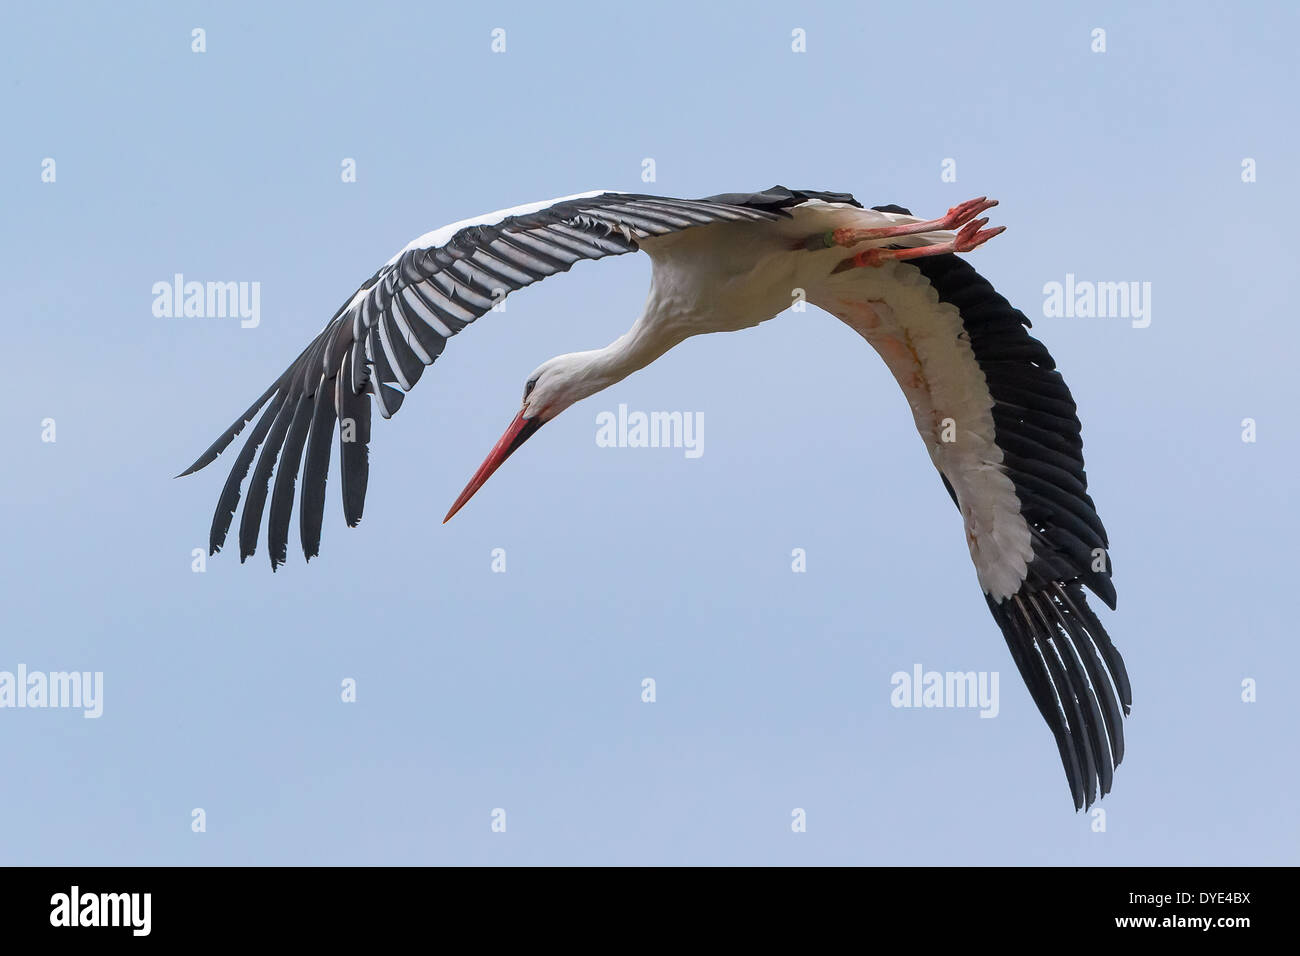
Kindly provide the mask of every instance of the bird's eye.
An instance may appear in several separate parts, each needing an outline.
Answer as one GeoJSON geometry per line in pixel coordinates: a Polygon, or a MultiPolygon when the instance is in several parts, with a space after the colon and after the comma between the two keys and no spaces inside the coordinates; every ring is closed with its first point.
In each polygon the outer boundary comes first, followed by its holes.
{"type": "Polygon", "coordinates": [[[537,383],[537,379],[535,378],[526,382],[523,397],[526,400],[534,388],[537,383]]]}

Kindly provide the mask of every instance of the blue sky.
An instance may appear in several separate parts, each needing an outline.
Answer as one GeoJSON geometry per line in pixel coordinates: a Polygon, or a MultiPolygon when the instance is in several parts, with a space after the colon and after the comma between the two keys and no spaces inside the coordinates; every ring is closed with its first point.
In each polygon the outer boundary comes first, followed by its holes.
{"type": "Polygon", "coordinates": [[[339,5],[268,10],[254,5],[22,6],[0,38],[2,273],[9,296],[5,446],[0,669],[103,672],[103,713],[0,708],[0,862],[35,864],[444,863],[503,864],[1296,864],[1295,674],[1300,667],[1290,598],[1297,531],[1294,276],[1299,136],[1293,123],[1295,7],[1277,2],[1246,11],[1207,5],[684,4],[631,6],[339,5]],[[983,603],[958,522],[884,363],[850,330],[823,312],[787,313],[753,331],[695,339],[549,425],[445,528],[440,518],[512,415],[526,374],[550,355],[607,344],[637,317],[650,269],[644,255],[591,263],[523,292],[453,342],[392,421],[376,423],[365,521],[347,530],[332,477],[321,558],[270,573],[264,546],[244,567],[227,551],[192,573],[228,461],[180,482],[175,476],[264,388],[371,272],[415,235],[486,210],[601,187],[691,197],[774,185],[836,190],[932,216],[970,196],[993,195],[1006,233],[973,255],[978,268],[1035,321],[1079,402],[1091,490],[1110,533],[1120,608],[1102,615],[1133,677],[1134,707],[1103,833],[1071,804],[1055,748],[983,603]],[[892,673],[923,668],[1000,672],[1000,715],[890,707],[892,673]],[[596,416],[618,407],[703,413],[706,453],[596,446],[596,416]],[[179,272],[194,280],[260,282],[261,322],[153,316],[151,287],[179,272]],[[1045,283],[1083,280],[1151,282],[1151,319],[1042,317],[1045,283]],[[792,549],[806,549],[807,573],[791,572],[792,549]],[[792,809],[807,811],[807,833],[791,832],[792,809]],[[357,702],[339,700],[344,678],[357,681],[357,702]],[[507,832],[491,832],[493,809],[506,809],[507,832]],[[206,30],[206,53],[191,52],[193,28],[206,30]]]}

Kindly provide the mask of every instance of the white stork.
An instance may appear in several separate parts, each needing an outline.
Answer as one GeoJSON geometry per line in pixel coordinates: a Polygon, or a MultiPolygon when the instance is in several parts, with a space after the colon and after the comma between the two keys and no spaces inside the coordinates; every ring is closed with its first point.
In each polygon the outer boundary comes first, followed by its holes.
{"type": "Polygon", "coordinates": [[[527,439],[569,406],[618,382],[693,335],[750,328],[789,308],[795,289],[854,329],[879,353],[904,391],[923,442],[961,516],[978,581],[1032,696],[1055,736],[1077,810],[1108,792],[1124,751],[1122,720],[1132,703],[1124,661],[1085,599],[1084,586],[1114,609],[1106,533],[1087,492],[1076,404],[1046,348],[1025,331],[1030,322],[956,253],[968,252],[997,234],[979,214],[996,204],[983,198],[960,204],[939,219],[920,221],[898,205],[865,209],[849,194],[773,188],[760,193],[719,195],[696,201],[599,190],[503,210],[443,227],[411,242],[359,288],[277,380],[183,474],[209,465],[264,407],[225,484],[210,529],[210,551],[220,551],[238,505],[243,480],[259,448],[239,527],[241,562],[254,552],[269,489],[268,543],[272,568],[285,561],[296,477],[302,472],[300,539],[307,560],[318,553],[333,428],[340,427],[342,509],[348,526],[359,523],[366,493],[372,398],[384,418],[390,417],[448,341],[507,294],[583,261],[644,249],[654,266],[645,309],[629,330],[606,347],[553,357],[527,376],[520,410],[449,511],[448,520],[527,439]]]}

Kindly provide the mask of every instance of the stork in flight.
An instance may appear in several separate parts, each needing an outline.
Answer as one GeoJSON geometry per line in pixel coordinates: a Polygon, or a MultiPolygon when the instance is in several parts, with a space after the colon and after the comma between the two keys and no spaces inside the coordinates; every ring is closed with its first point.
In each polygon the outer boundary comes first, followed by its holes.
{"type": "Polygon", "coordinates": [[[449,520],[526,440],[567,408],[629,376],[693,335],[754,327],[790,307],[795,290],[851,327],[878,352],[902,388],[933,464],[959,511],[979,584],[1028,689],[1055,737],[1077,810],[1109,792],[1124,749],[1122,718],[1131,708],[1131,691],[1123,660],[1085,598],[1084,587],[1114,609],[1106,533],[1087,492],[1077,407],[1048,350],[1024,330],[1031,323],[956,253],[967,253],[1002,231],[977,216],[997,203],[981,198],[960,204],[938,219],[921,221],[899,206],[864,208],[849,194],[779,188],[689,200],[599,190],[512,208],[451,224],[412,241],[359,288],[277,380],[183,474],[189,475],[214,461],[261,409],[261,416],[236,457],[217,504],[209,535],[211,554],[222,548],[255,455],[239,528],[241,562],[254,553],[269,490],[268,546],[272,568],[285,561],[296,478],[301,472],[300,537],[306,559],[318,555],[333,429],[339,427],[341,491],[346,523],[358,524],[366,495],[372,402],[389,418],[453,335],[490,310],[504,295],[584,261],[644,250],[654,265],[648,301],[632,327],[606,347],[553,357],[527,376],[520,410],[450,509],[449,520]]]}

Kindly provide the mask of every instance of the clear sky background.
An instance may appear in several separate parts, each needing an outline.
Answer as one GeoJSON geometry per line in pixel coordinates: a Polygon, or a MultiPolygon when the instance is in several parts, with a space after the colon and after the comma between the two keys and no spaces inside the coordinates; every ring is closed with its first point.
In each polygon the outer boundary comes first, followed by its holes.
{"type": "Polygon", "coordinates": [[[1295,39],[1300,22],[1294,4],[654,4],[499,4],[16,5],[0,34],[0,274],[7,292],[0,669],[103,671],[105,712],[0,710],[0,864],[434,863],[485,864],[1296,864],[1298,852],[1295,582],[1297,411],[1295,39]],[[487,210],[600,187],[691,197],[774,185],[850,191],[867,205],[896,202],[930,216],[969,196],[996,196],[1006,233],[974,254],[978,269],[1027,314],[1059,362],[1080,407],[1091,490],[1110,533],[1120,609],[1101,613],[1132,674],[1135,703],[1103,833],[1072,807],[1056,749],[984,605],[953,510],[884,363],[852,331],[823,312],[787,313],[753,331],[695,339],[549,425],[445,528],[441,516],[517,408],[525,375],[552,354],[607,344],[639,314],[650,270],[644,255],[590,263],[525,291],[452,342],[391,422],[376,420],[366,520],[347,530],[332,475],[322,555],[306,567],[299,552],[273,576],[263,545],[246,566],[227,550],[192,573],[230,457],[195,477],[172,480],[275,377],[364,279],[414,235],[487,210]],[[1001,713],[891,708],[889,676],[914,666],[1001,672],[1001,713]],[[705,451],[597,448],[595,416],[618,407],[704,413],[705,451]],[[153,283],[186,278],[261,282],[261,322],[153,317],[153,283]],[[1151,282],[1153,320],[1043,318],[1043,286],[1070,274],[1085,280],[1151,282]],[[492,809],[507,810],[507,833],[490,832],[492,809]],[[807,573],[791,572],[792,549],[807,549],[807,573]],[[340,702],[343,679],[357,680],[357,703],[340,702]],[[640,701],[644,677],[657,680],[657,703],[640,701]],[[807,811],[807,833],[791,833],[792,809],[807,811]],[[191,53],[192,28],[206,29],[206,53],[191,53]],[[506,549],[507,573],[491,572],[492,549],[506,549]],[[1258,702],[1242,703],[1242,680],[1258,681],[1258,702]],[[341,182],[343,159],[356,159],[357,183],[341,182]],[[490,51],[494,27],[506,29],[506,53],[490,51]],[[806,30],[807,53],[791,52],[793,29],[806,30]]]}

